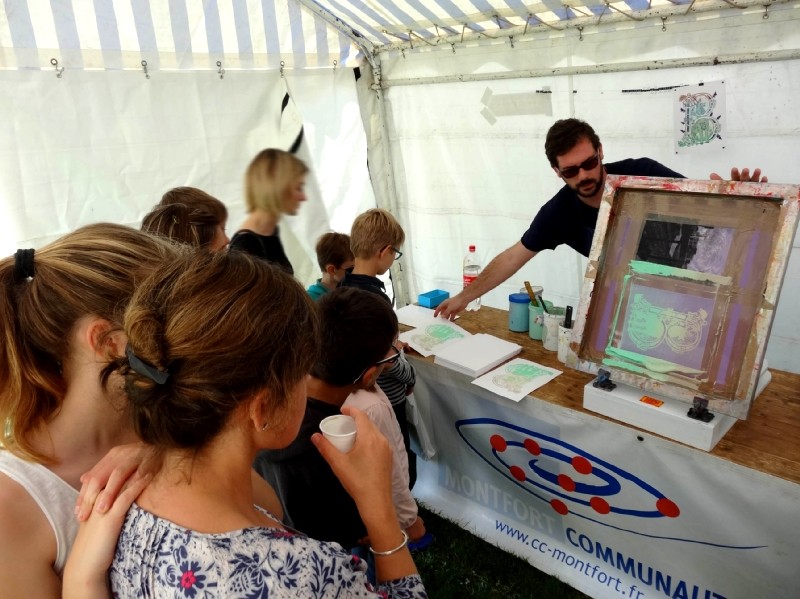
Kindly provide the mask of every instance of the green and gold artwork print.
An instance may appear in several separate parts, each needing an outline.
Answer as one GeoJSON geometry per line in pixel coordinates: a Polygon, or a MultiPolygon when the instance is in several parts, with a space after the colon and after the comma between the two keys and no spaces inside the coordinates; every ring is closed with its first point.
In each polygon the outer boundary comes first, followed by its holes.
{"type": "Polygon", "coordinates": [[[417,330],[412,337],[414,343],[422,347],[427,351],[431,351],[444,343],[456,339],[465,338],[465,334],[445,324],[435,324],[426,326],[423,331],[417,330]]]}
{"type": "Polygon", "coordinates": [[[508,390],[513,393],[518,393],[522,392],[524,386],[531,381],[541,376],[550,376],[554,373],[549,370],[533,364],[525,363],[519,363],[506,366],[501,374],[496,374],[491,381],[497,386],[508,390]]]}
{"type": "Polygon", "coordinates": [[[706,144],[716,139],[721,139],[721,114],[715,114],[716,102],[716,93],[687,93],[680,96],[680,107],[683,117],[681,133],[682,137],[678,141],[678,147],[688,147],[706,144]]]}
{"type": "Polygon", "coordinates": [[[666,343],[672,351],[680,354],[693,350],[699,345],[703,330],[707,323],[708,313],[704,310],[681,312],[669,307],[656,306],[647,301],[642,294],[636,294],[629,310],[629,314],[626,328],[628,336],[638,349],[645,351],[666,343]]]}

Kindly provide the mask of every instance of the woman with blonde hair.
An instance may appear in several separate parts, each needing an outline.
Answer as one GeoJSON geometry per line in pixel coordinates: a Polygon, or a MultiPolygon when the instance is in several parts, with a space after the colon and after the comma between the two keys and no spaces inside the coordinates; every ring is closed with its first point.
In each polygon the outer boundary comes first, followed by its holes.
{"type": "Polygon", "coordinates": [[[304,188],[308,167],[291,153],[277,149],[269,148],[262,151],[252,160],[246,171],[245,178],[245,198],[248,215],[239,230],[232,238],[229,247],[233,250],[240,250],[277,264],[289,274],[293,274],[293,268],[285,253],[279,235],[278,224],[283,214],[295,215],[299,209],[300,203],[306,200],[304,188]]]}
{"type": "Polygon", "coordinates": [[[0,440],[0,585],[4,597],[61,597],[61,577],[67,554],[79,530],[74,511],[81,475],[95,465],[114,446],[137,439],[124,412],[127,403],[119,379],[110,379],[105,387],[99,377],[108,360],[124,353],[125,341],[121,328],[125,306],[137,284],[179,251],[174,245],[127,227],[111,224],[97,224],[83,227],[38,250],[20,250],[12,257],[0,260],[0,440]]]}
{"type": "MultiPolygon", "coordinates": [[[[108,368],[123,375],[137,434],[161,456],[163,466],[127,513],[110,572],[111,589],[115,597],[213,596],[231,598],[268,597],[426,597],[407,547],[407,535],[400,529],[391,496],[392,457],[387,441],[358,409],[348,411],[356,419],[357,435],[354,448],[344,455],[317,433],[312,440],[353,498],[367,530],[377,564],[378,590],[371,587],[366,578],[366,565],[334,543],[316,541],[283,526],[271,513],[255,506],[250,481],[250,467],[258,450],[284,448],[296,437],[305,411],[307,374],[318,350],[318,324],[312,301],[293,278],[272,265],[237,251],[180,257],[139,285],[125,313],[124,326],[128,341],[125,357],[108,368]]],[[[320,510],[326,510],[324,497],[320,497],[320,510]]]]}

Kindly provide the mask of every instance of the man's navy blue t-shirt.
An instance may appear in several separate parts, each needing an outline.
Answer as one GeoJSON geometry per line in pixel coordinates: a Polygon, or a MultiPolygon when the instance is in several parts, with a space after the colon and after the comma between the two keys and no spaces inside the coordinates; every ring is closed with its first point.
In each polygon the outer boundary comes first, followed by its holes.
{"type": "MultiPolygon", "coordinates": [[[[582,202],[576,192],[566,185],[541,208],[533,220],[529,228],[522,237],[521,242],[530,251],[538,252],[547,249],[555,249],[558,245],[566,244],[585,256],[589,254],[595,229],[599,209],[591,207],[582,202]]],[[[656,177],[684,178],[682,175],[649,158],[623,160],[605,165],[607,174],[656,177]]]]}

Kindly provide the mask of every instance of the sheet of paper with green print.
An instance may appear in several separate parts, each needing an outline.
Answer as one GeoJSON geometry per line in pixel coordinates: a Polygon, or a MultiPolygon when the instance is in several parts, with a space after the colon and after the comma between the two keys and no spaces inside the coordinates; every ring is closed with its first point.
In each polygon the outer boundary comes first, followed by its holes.
{"type": "Polygon", "coordinates": [[[426,357],[434,354],[448,345],[463,338],[471,336],[471,334],[461,327],[443,319],[434,319],[430,323],[400,334],[399,340],[405,342],[422,355],[426,357]]]}
{"type": "Polygon", "coordinates": [[[473,383],[492,392],[517,402],[554,378],[559,375],[561,371],[543,366],[534,362],[523,359],[514,359],[474,380],[473,383]]]}

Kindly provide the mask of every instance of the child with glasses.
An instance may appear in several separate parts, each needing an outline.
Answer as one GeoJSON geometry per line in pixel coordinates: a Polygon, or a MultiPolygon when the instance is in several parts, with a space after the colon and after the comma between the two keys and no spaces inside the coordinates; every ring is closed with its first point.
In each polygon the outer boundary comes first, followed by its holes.
{"type": "Polygon", "coordinates": [[[334,232],[328,232],[319,237],[316,246],[317,261],[322,272],[322,277],[306,289],[312,300],[317,301],[324,295],[337,287],[354,265],[354,258],[350,246],[350,237],[346,234],[334,232]]]}
{"type": "MultiPolygon", "coordinates": [[[[392,214],[382,209],[371,209],[361,214],[354,220],[351,230],[351,248],[355,259],[352,273],[347,273],[341,284],[344,287],[357,287],[380,295],[387,303],[392,304],[378,275],[386,273],[394,262],[402,256],[401,248],[405,239],[405,232],[392,214]]],[[[416,456],[410,448],[410,439],[406,414],[407,396],[412,392],[416,381],[414,370],[402,354],[397,362],[383,373],[377,383],[391,403],[403,436],[408,462],[410,488],[413,488],[416,478],[416,456]]],[[[406,345],[400,343],[401,349],[406,345]]]]}
{"type": "Polygon", "coordinates": [[[354,503],[310,441],[323,419],[339,413],[343,405],[361,410],[387,439],[392,449],[392,497],[400,526],[412,542],[430,541],[409,488],[406,455],[401,434],[388,399],[375,385],[381,374],[399,360],[401,353],[396,346],[397,318],[390,306],[373,294],[354,288],[338,288],[321,298],[317,304],[320,327],[321,350],[312,368],[307,387],[307,403],[299,434],[293,443],[284,449],[261,451],[256,459],[255,469],[274,485],[283,506],[286,523],[317,539],[336,542],[360,555],[369,556],[362,551],[367,533],[354,503]],[[320,509],[320,498],[324,498],[326,510],[320,509]]]}

